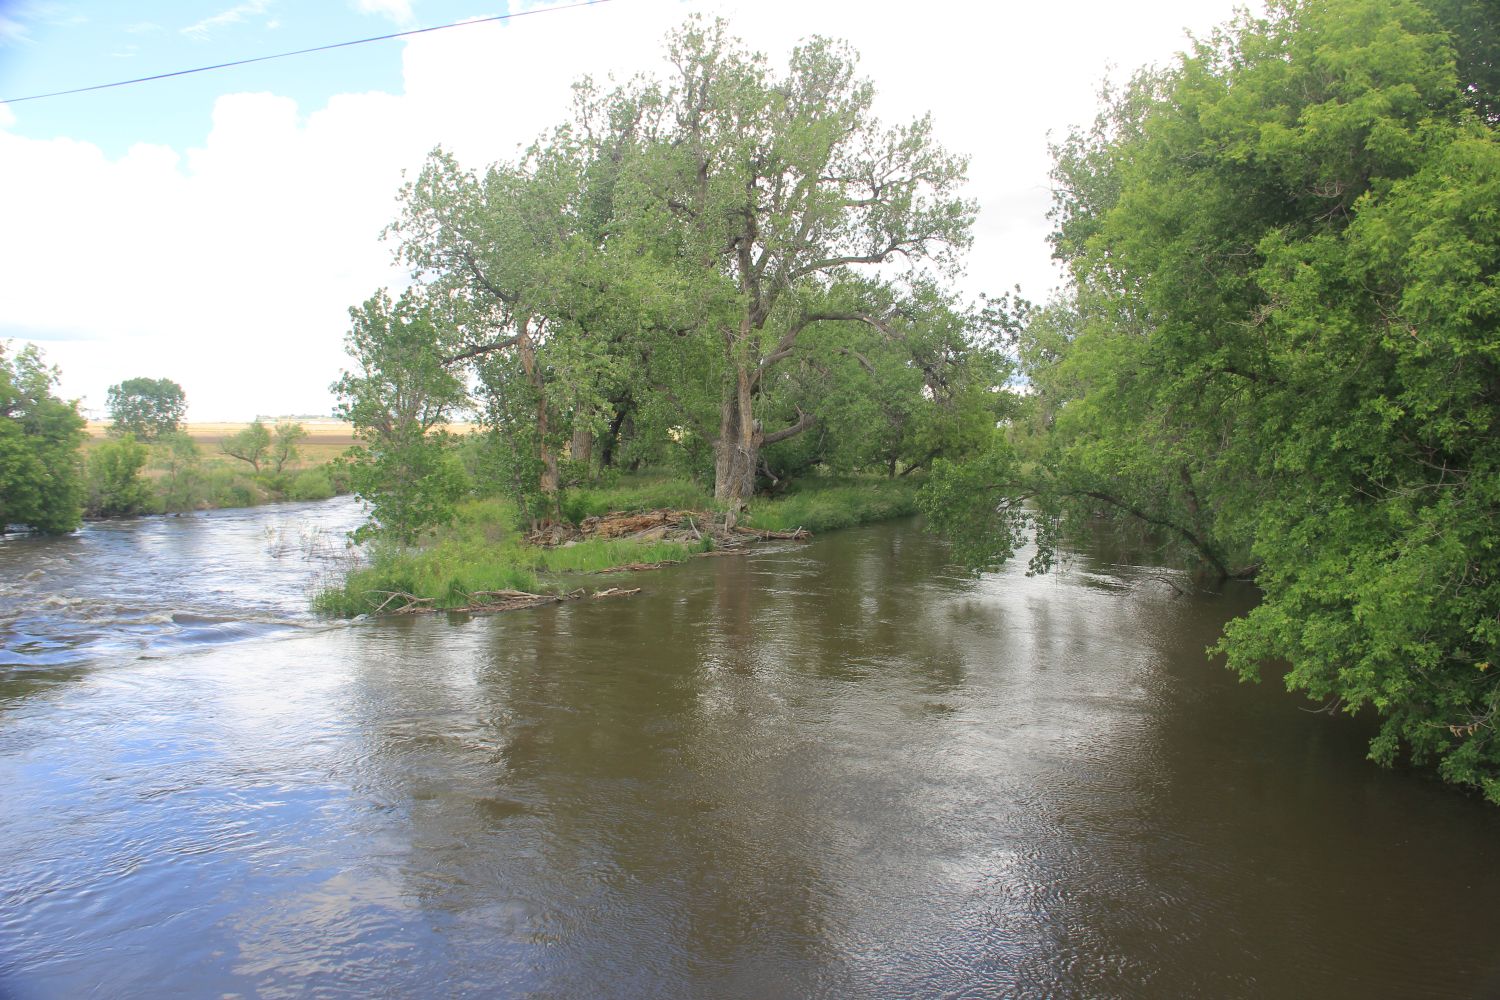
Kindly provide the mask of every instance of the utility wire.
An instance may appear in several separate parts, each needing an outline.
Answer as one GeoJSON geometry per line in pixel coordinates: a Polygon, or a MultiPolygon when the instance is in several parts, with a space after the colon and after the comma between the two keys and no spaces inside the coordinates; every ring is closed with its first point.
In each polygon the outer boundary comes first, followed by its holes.
{"type": "Polygon", "coordinates": [[[131,79],[9,99],[0,99],[0,103],[11,104],[100,90],[262,62],[289,57],[326,51],[363,44],[412,36],[454,28],[503,21],[532,14],[560,11],[605,3],[611,0],[580,0],[563,6],[547,7],[469,20],[334,43],[302,49],[169,72],[131,79]]]}

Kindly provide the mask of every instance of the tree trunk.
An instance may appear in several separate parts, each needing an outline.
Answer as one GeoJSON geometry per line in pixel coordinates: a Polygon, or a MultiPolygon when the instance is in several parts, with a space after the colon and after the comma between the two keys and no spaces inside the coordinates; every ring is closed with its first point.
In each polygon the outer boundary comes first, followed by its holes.
{"type": "Polygon", "coordinates": [[[570,458],[575,462],[587,467],[591,464],[594,444],[594,435],[592,427],[579,421],[574,428],[570,443],[570,458]]]}
{"type": "Polygon", "coordinates": [[[758,460],[761,435],[753,417],[753,393],[749,372],[740,366],[734,385],[726,389],[721,411],[721,423],[719,439],[715,443],[715,499],[727,501],[729,509],[725,525],[733,528],[745,500],[753,493],[754,475],[758,460]]]}
{"type": "Polygon", "coordinates": [[[536,426],[538,455],[542,468],[539,479],[539,488],[547,505],[549,518],[555,519],[560,516],[560,507],[558,499],[559,477],[557,457],[548,444],[549,426],[549,416],[546,388],[542,374],[536,360],[535,348],[529,333],[529,320],[523,321],[517,343],[519,356],[526,376],[535,393],[536,426]]]}
{"type": "Polygon", "coordinates": [[[615,404],[616,409],[603,443],[601,454],[601,466],[607,468],[614,464],[616,450],[626,421],[632,409],[631,403],[628,397],[615,404]]]}

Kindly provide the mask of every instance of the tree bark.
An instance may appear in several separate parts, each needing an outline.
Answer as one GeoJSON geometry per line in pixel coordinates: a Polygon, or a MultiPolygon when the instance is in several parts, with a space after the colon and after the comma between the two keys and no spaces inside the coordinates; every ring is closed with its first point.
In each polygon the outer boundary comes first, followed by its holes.
{"type": "Polygon", "coordinates": [[[581,422],[575,424],[570,443],[570,457],[573,461],[586,467],[591,464],[594,444],[594,433],[590,426],[581,422]]]}
{"type": "Polygon", "coordinates": [[[733,528],[746,498],[753,494],[755,469],[758,461],[761,436],[754,420],[752,382],[748,371],[742,365],[737,369],[735,382],[726,389],[721,411],[720,435],[715,445],[715,498],[729,503],[726,526],[733,528]]]}
{"type": "Polygon", "coordinates": [[[559,477],[557,456],[549,446],[549,412],[545,382],[536,359],[535,346],[531,338],[529,321],[523,321],[516,345],[524,372],[535,393],[536,401],[535,407],[538,456],[542,467],[539,479],[539,488],[548,506],[548,517],[554,519],[561,515],[558,499],[559,477]]]}

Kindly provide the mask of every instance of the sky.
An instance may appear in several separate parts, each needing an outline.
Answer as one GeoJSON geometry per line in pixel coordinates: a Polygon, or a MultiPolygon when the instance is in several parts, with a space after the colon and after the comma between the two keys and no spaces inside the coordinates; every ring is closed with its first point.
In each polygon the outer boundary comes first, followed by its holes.
{"type": "Polygon", "coordinates": [[[328,388],[348,361],[343,350],[349,307],[406,278],[379,232],[394,217],[400,180],[440,143],[474,169],[511,157],[565,114],[573,80],[663,72],[661,39],[692,13],[724,16],[745,41],[781,66],[797,40],[816,33],[849,40],[877,88],[876,113],[887,123],[931,113],[939,142],[970,157],[968,193],[981,207],[961,292],[970,296],[1013,288],[1039,301],[1062,282],[1047,245],[1049,142],[1094,117],[1100,83],[1146,64],[1163,64],[1234,13],[1232,0],[1053,0],[1049,3],[841,0],[613,0],[589,6],[496,0],[137,0],[131,3],[0,0],[0,340],[37,344],[62,373],[60,393],[102,418],[107,386],[137,376],[174,379],[186,389],[191,421],[248,420],[255,416],[327,414],[334,403],[328,388]],[[452,22],[522,12],[515,19],[81,94],[15,103],[20,97],[452,22]]]}

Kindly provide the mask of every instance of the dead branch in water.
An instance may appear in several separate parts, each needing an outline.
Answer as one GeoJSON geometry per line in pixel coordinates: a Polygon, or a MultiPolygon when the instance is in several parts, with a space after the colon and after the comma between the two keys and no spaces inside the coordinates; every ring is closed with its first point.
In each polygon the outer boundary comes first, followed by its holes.
{"type": "MultiPolygon", "coordinates": [[[[729,548],[745,543],[748,539],[801,541],[811,538],[811,533],[800,527],[792,532],[742,527],[724,529],[711,515],[689,510],[658,509],[652,511],[628,513],[616,511],[583,519],[576,527],[565,524],[550,524],[529,534],[525,540],[530,544],[548,547],[595,539],[649,542],[666,541],[701,543],[706,536],[712,538],[716,548],[729,548]]],[[[635,568],[657,568],[643,564],[635,568]]]]}
{"type": "Polygon", "coordinates": [[[641,588],[609,588],[591,593],[581,588],[571,592],[560,594],[535,593],[508,589],[467,593],[468,604],[456,607],[437,607],[435,598],[424,598],[404,592],[375,592],[385,595],[385,599],[372,611],[372,615],[400,615],[446,611],[475,614],[518,610],[571,601],[631,596],[641,593],[641,588]],[[403,602],[393,609],[387,610],[398,599],[403,602]]]}
{"type": "Polygon", "coordinates": [[[596,571],[598,576],[617,573],[652,570],[659,569],[667,565],[676,564],[680,560],[671,560],[648,563],[638,562],[611,567],[596,571]]]}
{"type": "Polygon", "coordinates": [[[812,533],[800,527],[790,531],[779,531],[738,526],[733,529],[736,533],[748,535],[764,540],[806,540],[812,538],[812,533]]]}
{"type": "Polygon", "coordinates": [[[378,591],[373,593],[377,595],[384,595],[385,599],[370,613],[375,615],[386,614],[392,614],[397,615],[415,613],[423,611],[434,610],[435,599],[421,597],[406,592],[396,591],[378,591]],[[388,613],[386,609],[394,602],[399,601],[403,602],[388,613]]]}

